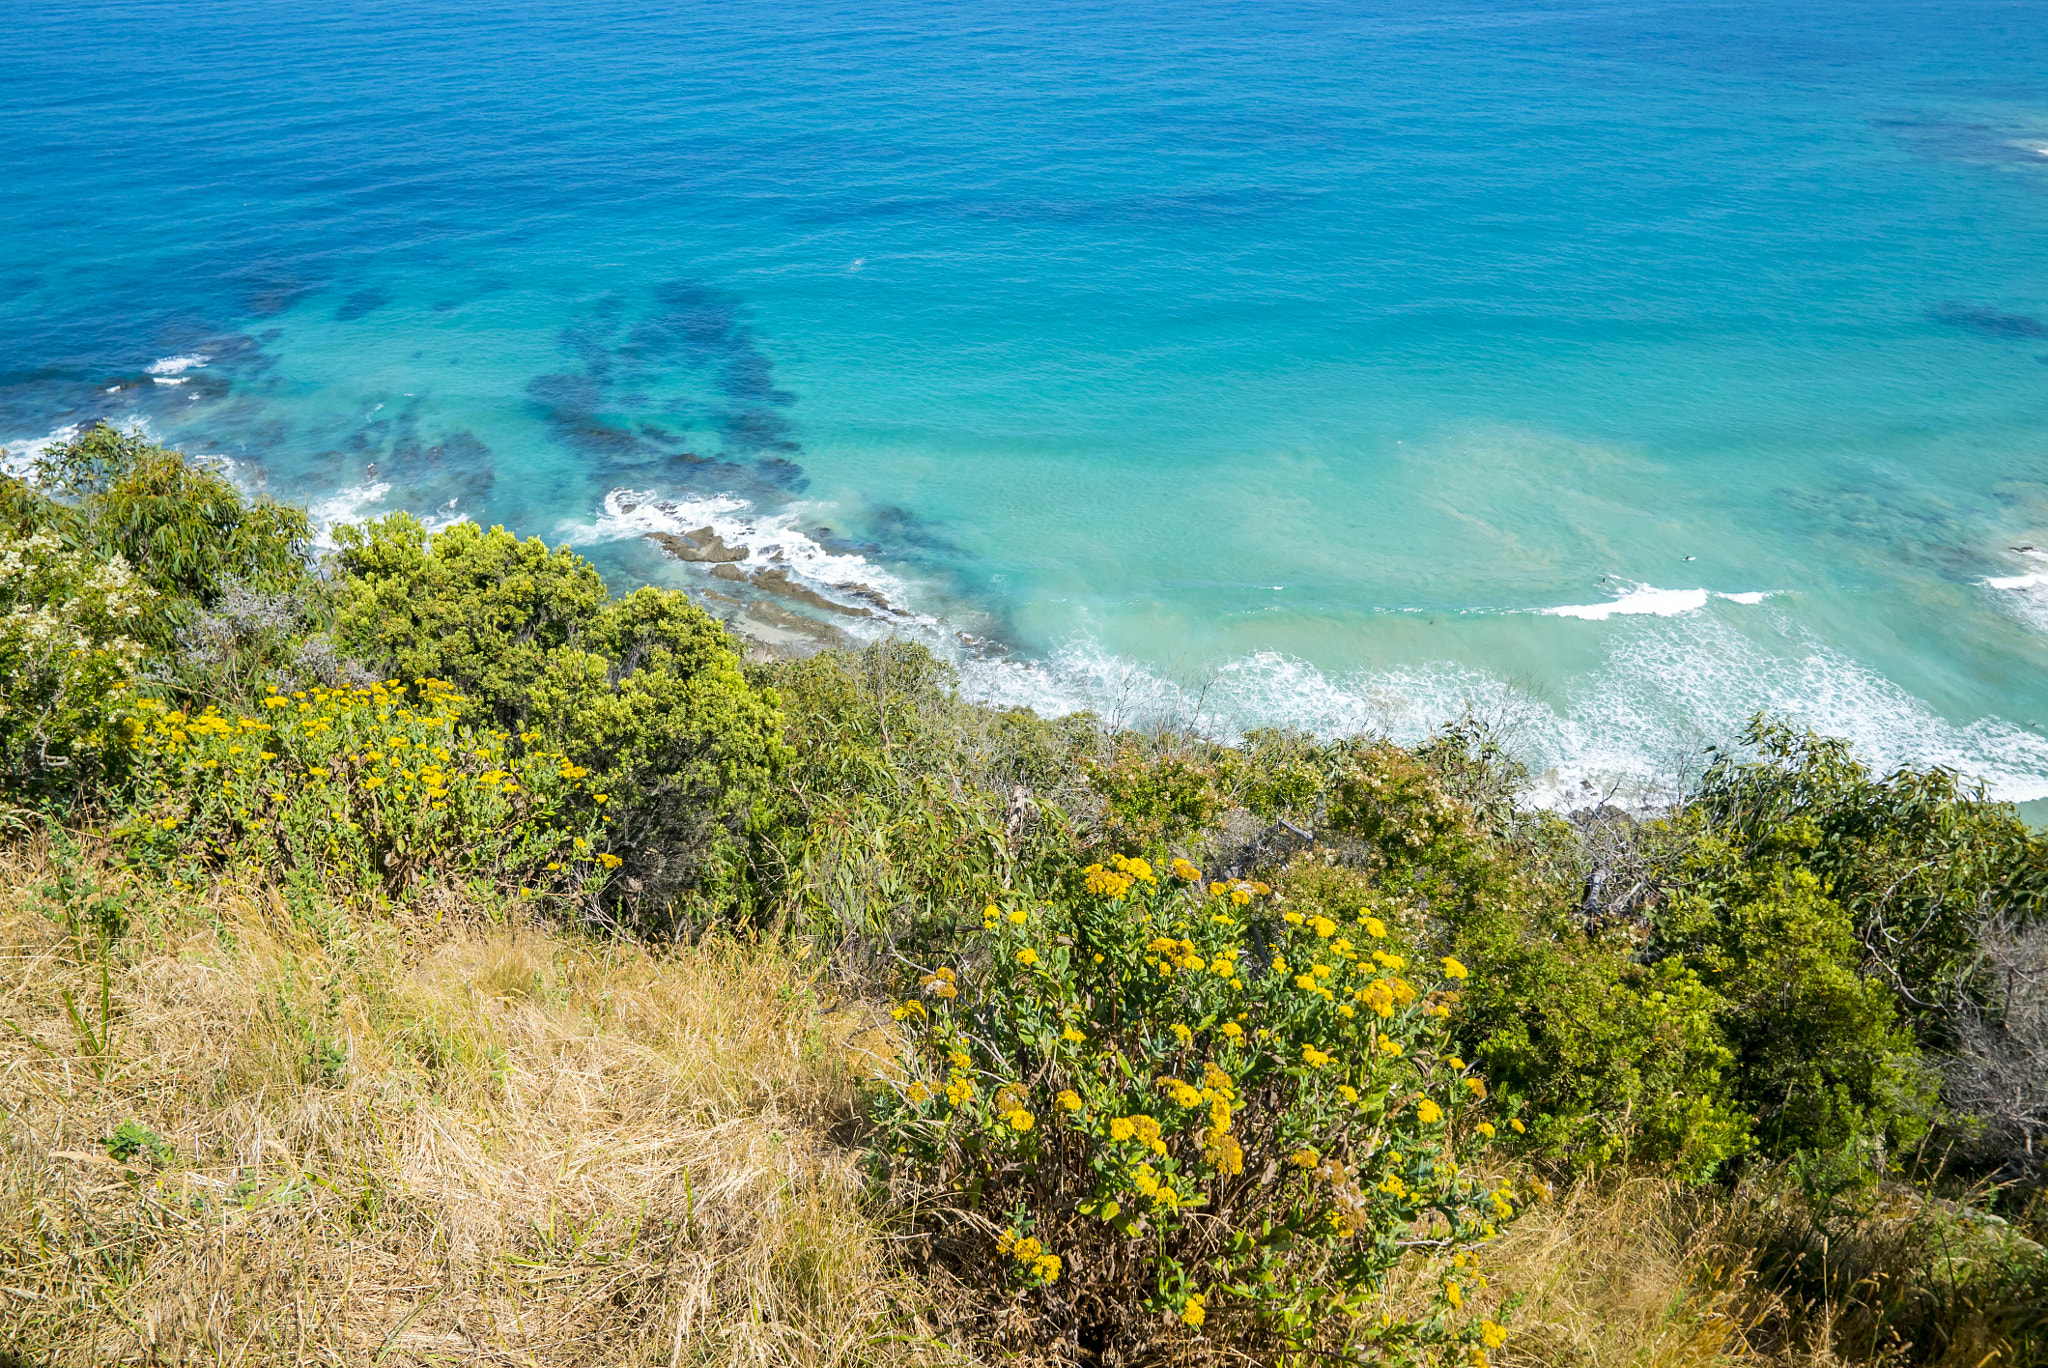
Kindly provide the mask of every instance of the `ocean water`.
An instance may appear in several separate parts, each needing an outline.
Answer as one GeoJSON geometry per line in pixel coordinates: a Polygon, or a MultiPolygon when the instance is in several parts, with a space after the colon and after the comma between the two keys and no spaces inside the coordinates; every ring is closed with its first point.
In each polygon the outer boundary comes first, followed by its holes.
{"type": "Polygon", "coordinates": [[[0,3],[0,459],[17,467],[50,435],[101,417],[147,429],[334,523],[395,510],[497,523],[577,545],[615,582],[733,590],[643,538],[709,525],[843,603],[892,605],[842,626],[916,634],[957,659],[978,695],[1119,718],[1419,733],[1470,708],[1506,726],[1555,801],[1672,782],[1759,707],[1853,738],[1872,763],[1949,763],[2018,801],[2048,794],[2048,3],[1968,2],[1151,3],[620,4],[0,3]]]}

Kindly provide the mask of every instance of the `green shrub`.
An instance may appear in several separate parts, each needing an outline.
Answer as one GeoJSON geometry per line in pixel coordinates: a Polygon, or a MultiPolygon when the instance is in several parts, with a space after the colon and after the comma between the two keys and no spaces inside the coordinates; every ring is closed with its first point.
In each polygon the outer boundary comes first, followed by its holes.
{"type": "Polygon", "coordinates": [[[1398,873],[1415,868],[1470,872],[1462,869],[1477,854],[1480,837],[1472,810],[1454,797],[1437,772],[1418,755],[1387,742],[1358,746],[1340,767],[1327,798],[1325,825],[1332,833],[1363,843],[1381,868],[1398,873]]]}
{"type": "Polygon", "coordinates": [[[158,597],[119,557],[97,562],[81,551],[66,549],[56,534],[47,531],[24,537],[0,527],[0,792],[29,799],[76,798],[121,768],[134,735],[130,705],[145,647],[134,635],[158,597]]]}
{"type": "Polygon", "coordinates": [[[1199,1355],[1206,1348],[1259,1357],[1363,1350],[1394,1357],[1464,1345],[1475,1363],[1506,1334],[1491,1314],[1478,1251],[1514,1213],[1518,1195],[1466,1171],[1495,1129],[1484,1117],[1485,1084],[1460,1056],[1446,1025],[1466,972],[1456,960],[1411,969],[1383,924],[1367,915],[1347,924],[1268,908],[1262,883],[1202,884],[1198,870],[1177,860],[1165,887],[1146,861],[1118,857],[1075,874],[1081,886],[1045,902],[1015,898],[990,907],[957,964],[931,967],[894,1012],[905,1028],[900,1054],[873,1094],[881,1160],[901,1183],[933,1205],[963,1207],[966,1216],[935,1233],[960,1260],[993,1260],[1048,1332],[1098,1353],[1199,1355]],[[1426,1314],[1395,1317],[1376,1298],[1402,1259],[1422,1259],[1437,1291],[1426,1314]]]}
{"type": "Polygon", "coordinates": [[[298,581],[305,574],[310,550],[310,526],[304,510],[259,499],[246,499],[229,481],[142,437],[99,424],[73,441],[50,448],[38,461],[37,476],[44,492],[75,503],[72,533],[80,546],[102,561],[120,557],[158,596],[152,610],[138,618],[138,634],[155,646],[168,647],[177,626],[195,606],[211,605],[231,580],[273,588],[298,581]]]}
{"type": "Polygon", "coordinates": [[[959,915],[1008,890],[1056,880],[1069,863],[1073,806],[1090,798],[1073,754],[1096,735],[1090,719],[1047,721],[1023,709],[991,710],[959,699],[953,669],[915,643],[887,639],[854,652],[829,652],[756,670],[783,701],[794,757],[788,780],[792,811],[784,836],[787,905],[794,925],[879,954],[884,943],[914,950],[949,949],[961,930],[959,915]]]}
{"type": "Polygon", "coordinates": [[[603,775],[616,803],[612,845],[627,861],[616,902],[635,926],[648,931],[665,930],[677,896],[687,895],[702,916],[721,910],[744,914],[758,895],[750,871],[761,847],[775,834],[781,815],[775,788],[789,760],[776,694],[751,687],[723,629],[676,593],[645,589],[606,605],[585,637],[598,650],[557,649],[530,693],[536,728],[577,763],[603,775]]]}
{"type": "Polygon", "coordinates": [[[1719,1031],[1719,999],[1676,961],[1649,967],[1637,963],[1632,938],[1578,929],[1538,894],[1497,888],[1469,902],[1457,898],[1419,899],[1410,885],[1304,857],[1276,876],[1280,897],[1289,909],[1348,922],[1360,915],[1375,915],[1405,936],[1468,963],[1477,974],[1458,1004],[1453,1023],[1500,1089],[1520,1102],[1527,1128],[1521,1149],[1576,1170],[1596,1169],[1625,1160],[1671,1168],[1697,1181],[1747,1147],[1747,1122],[1727,1096],[1726,1071],[1734,1060],[1719,1031]],[[1443,906],[1456,912],[1454,920],[1437,915],[1443,906]]]}
{"type": "Polygon", "coordinates": [[[426,883],[553,901],[572,894],[587,898],[620,861],[603,850],[609,797],[568,757],[464,721],[467,702],[441,681],[423,680],[410,688],[389,684],[268,696],[263,717],[184,713],[154,700],[139,700],[139,800],[121,829],[131,852],[147,863],[171,868],[182,883],[197,883],[228,862],[252,864],[291,885],[349,895],[371,890],[402,897],[426,883]]]}
{"type": "Polygon", "coordinates": [[[2028,830],[2010,806],[1989,801],[1951,771],[1903,769],[1879,779],[1854,760],[1848,742],[1804,733],[1760,717],[1752,721],[1742,743],[1750,758],[1723,753],[1706,772],[1687,809],[1686,822],[1714,836],[1713,861],[1696,852],[1686,873],[1688,884],[1709,891],[1718,882],[1742,883],[1748,869],[1804,869],[1818,880],[1817,893],[1844,908],[1868,971],[1888,981],[1903,1011],[1939,1036],[1939,1012],[1970,994],[1979,927],[1995,916],[2022,923],[2048,912],[2048,842],[2028,830]]]}
{"type": "Polygon", "coordinates": [[[1326,787],[1330,748],[1309,735],[1276,729],[1259,729],[1247,734],[1238,750],[1240,760],[1233,775],[1238,801],[1256,816],[1270,820],[1287,820],[1314,825],[1319,819],[1318,806],[1326,787]]]}
{"type": "Polygon", "coordinates": [[[1187,753],[1128,737],[1105,759],[1083,761],[1084,771],[1103,802],[1102,839],[1106,847],[1152,851],[1187,848],[1192,838],[1212,824],[1223,804],[1222,773],[1211,757],[1198,753],[1187,753]]]}
{"type": "Polygon", "coordinates": [[[1750,1118],[1763,1152],[1780,1158],[1800,1151],[1840,1149],[1863,1137],[1885,1142],[1895,1152],[1921,1138],[1934,1110],[1934,1082],[1898,1012],[1890,984],[1859,971],[1862,955],[1848,910],[1825,894],[1820,876],[1801,864],[1733,863],[1710,836],[1694,850],[1693,861],[1714,869],[1716,875],[1673,897],[1657,915],[1648,954],[1685,967],[1715,996],[1718,1027],[1734,1058],[1728,1074],[1734,1101],[1750,1118]]]}
{"type": "Polygon", "coordinates": [[[597,776],[613,799],[612,852],[625,863],[606,894],[611,913],[643,932],[665,933],[700,915],[747,910],[772,892],[771,842],[780,819],[779,780],[789,760],[777,698],[749,682],[725,630],[676,592],[647,589],[612,600],[593,566],[569,549],[462,522],[429,536],[419,521],[403,514],[341,532],[335,635],[344,649],[400,677],[445,678],[478,703],[501,727],[560,752],[597,776]]]}
{"type": "Polygon", "coordinates": [[[430,677],[452,681],[506,729],[523,730],[535,719],[529,693],[547,672],[553,651],[576,642],[596,621],[608,595],[596,569],[566,546],[550,549],[539,537],[520,539],[501,528],[459,522],[430,536],[417,518],[403,512],[378,521],[336,529],[337,565],[344,577],[336,608],[335,636],[345,649],[400,679],[430,677]]]}

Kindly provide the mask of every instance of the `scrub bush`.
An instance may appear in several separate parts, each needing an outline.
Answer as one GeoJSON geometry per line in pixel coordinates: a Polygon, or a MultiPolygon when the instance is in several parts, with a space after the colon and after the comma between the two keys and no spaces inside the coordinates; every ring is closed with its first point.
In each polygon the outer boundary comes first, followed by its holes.
{"type": "Polygon", "coordinates": [[[304,510],[266,500],[247,498],[222,476],[134,433],[122,433],[102,422],[71,442],[51,447],[38,461],[35,474],[43,492],[72,505],[55,531],[93,558],[109,562],[120,557],[157,596],[151,610],[139,616],[137,635],[157,647],[170,647],[177,627],[197,609],[211,606],[232,581],[275,590],[303,580],[309,563],[311,528],[304,510]]]}
{"type": "Polygon", "coordinates": [[[900,1052],[872,1093],[881,1164],[904,1190],[960,1214],[935,1226],[934,1239],[960,1261],[989,1260],[1046,1333],[1097,1355],[1249,1353],[1264,1359],[1354,1351],[1398,1360],[1432,1353],[1480,1365],[1505,1338],[1480,1254],[1524,1198],[1471,1170],[1493,1135],[1483,1079],[1466,1064],[1447,1024],[1468,974],[1456,959],[1412,966],[1387,927],[1370,915],[1345,923],[1276,909],[1261,882],[1209,883],[1184,859],[1162,880],[1146,860],[1118,857],[1076,872],[1058,897],[993,903],[955,963],[931,966],[892,1013],[904,1028],[900,1052]],[[1435,1286],[1426,1312],[1394,1315],[1379,1296],[1403,1259],[1435,1286]]]}
{"type": "Polygon", "coordinates": [[[211,709],[192,715],[149,698],[136,702],[139,796],[122,830],[130,851],[146,864],[169,868],[185,885],[202,885],[232,866],[249,866],[298,888],[347,895],[371,891],[402,898],[425,882],[553,902],[569,895],[588,896],[620,862],[603,849],[609,795],[593,788],[588,771],[561,754],[466,721],[467,702],[443,681],[423,679],[408,687],[392,682],[350,689],[318,689],[267,696],[262,716],[227,716],[211,709]]]}
{"type": "Polygon", "coordinates": [[[1102,839],[1107,848],[1154,850],[1185,847],[1211,825],[1223,806],[1222,785],[1224,777],[1211,758],[1190,747],[1192,753],[1130,738],[1117,745],[1108,759],[1084,759],[1083,768],[1103,802],[1102,839]]]}
{"type": "Polygon", "coordinates": [[[2024,923],[2048,914],[2048,841],[2029,831],[2010,806],[1994,802],[1950,770],[1904,768],[1880,779],[1854,759],[1850,744],[1758,718],[1749,725],[1739,750],[1719,754],[1687,806],[1686,824],[1717,839],[1713,846],[1695,845],[1686,875],[1688,885],[1708,890],[1721,881],[1740,885],[1750,868],[1804,870],[1815,879],[1814,891],[1844,909],[1865,971],[1884,979],[1904,1012],[1940,1039],[1939,1014],[1972,996],[1979,928],[1995,918],[2024,923]]]}
{"type": "Polygon", "coordinates": [[[529,693],[547,672],[553,652],[578,641],[596,620],[608,594],[596,569],[566,546],[550,549],[539,537],[519,538],[501,528],[460,522],[431,535],[413,515],[402,513],[377,521],[336,529],[336,565],[344,579],[337,596],[335,633],[346,650],[399,678],[443,678],[456,684],[502,727],[523,731],[534,716],[529,693]]]}
{"type": "MultiPolygon", "coordinates": [[[[1936,1106],[1934,1076],[1921,1062],[1912,1032],[1901,1020],[1890,985],[1861,970],[1862,956],[1848,911],[1822,891],[1822,880],[1809,868],[1748,861],[1671,898],[1660,911],[1645,955],[1690,975],[1705,989],[1719,1031],[1733,1057],[1726,1075],[1733,1104],[1748,1116],[1762,1151],[1777,1158],[1808,1150],[1839,1150],[1867,1137],[1895,1153],[1923,1136],[1936,1106]]],[[[1722,852],[1716,839],[1703,838],[1692,859],[1712,866],[1722,852]]]]}
{"type": "Polygon", "coordinates": [[[98,563],[82,552],[65,548],[55,533],[44,531],[25,536],[0,527],[0,792],[26,799],[76,798],[123,765],[134,734],[129,708],[145,647],[135,634],[158,597],[119,556],[98,563]]]}
{"type": "Polygon", "coordinates": [[[953,669],[916,643],[885,639],[855,652],[832,652],[755,667],[783,702],[794,757],[788,776],[792,812],[780,839],[789,872],[784,885],[790,922],[845,948],[842,958],[884,955],[883,945],[913,951],[949,952],[961,931],[979,924],[972,910],[1007,890],[1055,883],[1070,866],[1077,810],[1093,799],[1073,757],[1098,735],[1091,717],[1046,720],[1027,710],[980,707],[957,697],[953,669]]]}
{"type": "Polygon", "coordinates": [[[771,895],[776,872],[769,847],[780,823],[779,778],[790,760],[777,698],[750,683],[724,629],[676,592],[647,589],[611,600],[594,567],[569,549],[462,522],[429,536],[415,518],[402,514],[340,532],[335,638],[344,649],[402,678],[445,678],[501,728],[531,743],[548,747],[600,779],[612,801],[612,850],[624,866],[608,887],[607,913],[635,930],[662,935],[719,912],[744,915],[771,895]]]}
{"type": "Polygon", "coordinates": [[[1554,900],[1504,886],[1466,904],[1436,883],[1437,899],[1417,895],[1411,883],[1343,867],[1322,853],[1298,860],[1275,876],[1279,896],[1290,910],[1346,923],[1370,914],[1406,938],[1485,970],[1462,991],[1452,1021],[1500,1089],[1520,1101],[1526,1128],[1517,1143],[1520,1151],[1575,1169],[1600,1169],[1624,1160],[1665,1167],[1698,1182],[1747,1147],[1747,1121],[1726,1097],[1726,1071],[1733,1062],[1715,1014],[1721,1001],[1676,960],[1649,967],[1638,962],[1634,938],[1575,927],[1554,900]]]}

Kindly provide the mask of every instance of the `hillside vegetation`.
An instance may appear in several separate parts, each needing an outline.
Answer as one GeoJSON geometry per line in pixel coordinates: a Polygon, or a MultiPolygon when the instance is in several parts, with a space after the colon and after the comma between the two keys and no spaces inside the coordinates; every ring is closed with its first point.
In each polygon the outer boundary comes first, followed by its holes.
{"type": "Polygon", "coordinates": [[[1476,723],[1405,749],[1380,738],[1134,732],[964,702],[946,665],[909,643],[759,662],[679,592],[613,593],[573,551],[464,523],[432,534],[404,515],[348,529],[318,557],[305,518],[139,438],[98,427],[0,491],[0,1363],[759,1363],[2029,1364],[2047,1359],[2048,843],[1953,773],[1869,773],[1842,744],[1762,718],[1665,814],[1522,810],[1519,767],[1476,723]]]}

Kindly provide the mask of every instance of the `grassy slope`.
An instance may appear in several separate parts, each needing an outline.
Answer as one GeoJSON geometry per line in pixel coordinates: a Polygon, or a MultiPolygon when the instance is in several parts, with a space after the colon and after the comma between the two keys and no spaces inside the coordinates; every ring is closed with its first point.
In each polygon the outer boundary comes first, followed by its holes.
{"type": "Polygon", "coordinates": [[[844,1363],[918,1359],[926,1293],[889,1266],[883,1236],[857,1206],[853,1151],[827,1137],[853,1114],[852,1038],[865,1018],[821,1004],[816,972],[774,947],[720,943],[663,956],[470,917],[431,925],[289,913],[276,895],[245,886],[171,902],[131,883],[119,888],[134,923],[106,960],[114,1045],[102,1058],[82,1038],[61,993],[68,988],[89,1036],[101,1032],[98,947],[81,949],[46,896],[48,850],[32,844],[0,865],[0,1013],[20,1029],[0,1031],[0,1346],[50,1363],[844,1363]],[[162,1136],[166,1157],[115,1164],[100,1139],[131,1118],[162,1136]]]}
{"type": "MultiPolygon", "coordinates": [[[[252,885],[181,894],[129,879],[82,853],[86,875],[127,907],[131,926],[110,952],[69,930],[53,890],[53,851],[29,840],[0,863],[0,1017],[0,1141],[0,1346],[48,1364],[836,1364],[1001,1361],[1000,1345],[949,1346],[941,1291],[890,1260],[886,1233],[859,1204],[852,1135],[857,1069],[876,1039],[867,1007],[829,1001],[817,969],[773,944],[717,941],[664,954],[491,919],[486,909],[453,905],[436,921],[289,910],[275,893],[252,885]],[[101,1139],[133,1119],[162,1137],[168,1153],[116,1163],[101,1139]],[[104,962],[114,1041],[101,1056],[100,964],[104,962]]],[[[1529,1294],[1504,1364],[1719,1365],[1831,1362],[1825,1354],[1751,1352],[1743,1331],[1770,1319],[1771,1303],[1742,1275],[1743,1249],[1721,1214],[1659,1181],[1580,1188],[1530,1212],[1488,1261],[1493,1278],[1529,1294]]]]}

